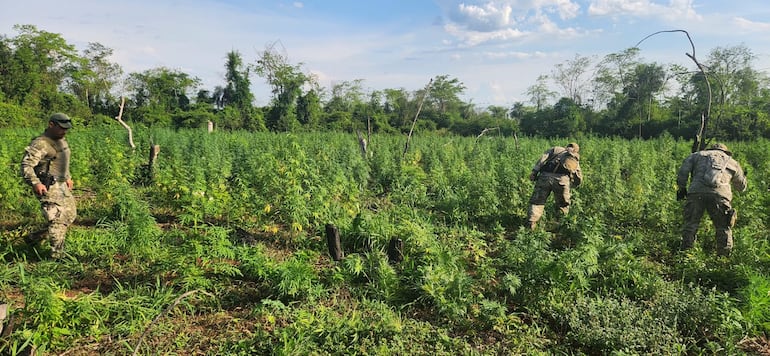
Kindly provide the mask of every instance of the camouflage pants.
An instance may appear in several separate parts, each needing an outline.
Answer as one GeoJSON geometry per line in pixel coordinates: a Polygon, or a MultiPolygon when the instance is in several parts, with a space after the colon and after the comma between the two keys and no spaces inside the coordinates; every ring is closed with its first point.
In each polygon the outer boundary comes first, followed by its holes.
{"type": "Polygon", "coordinates": [[[61,255],[64,250],[64,243],[68,227],[73,223],[77,215],[76,204],[75,199],[71,191],[67,186],[65,182],[56,182],[49,188],[47,194],[39,198],[41,205],[42,213],[47,222],[47,236],[54,256],[61,255]]]}
{"type": "Polygon", "coordinates": [[[534,228],[535,224],[540,220],[544,213],[544,206],[549,195],[553,192],[556,205],[562,215],[566,215],[569,211],[571,194],[570,189],[570,179],[568,175],[542,174],[535,183],[534,190],[529,202],[530,206],[528,212],[528,221],[530,228],[534,228]]]}
{"type": "Polygon", "coordinates": [[[696,234],[704,212],[707,212],[713,224],[716,231],[717,253],[721,255],[728,255],[733,246],[732,228],[735,222],[735,210],[732,208],[730,200],[716,194],[693,193],[688,195],[685,203],[683,212],[684,222],[682,233],[682,249],[687,249],[692,248],[696,240],[696,234]]]}

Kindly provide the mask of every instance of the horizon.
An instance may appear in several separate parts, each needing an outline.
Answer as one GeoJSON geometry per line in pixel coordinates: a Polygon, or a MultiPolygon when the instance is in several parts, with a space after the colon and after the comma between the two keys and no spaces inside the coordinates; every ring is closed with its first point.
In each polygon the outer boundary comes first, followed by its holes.
{"type": "MultiPolygon", "coordinates": [[[[445,75],[458,79],[466,88],[461,98],[483,109],[491,105],[509,107],[518,102],[529,103],[525,89],[535,84],[539,75],[550,75],[554,67],[578,56],[592,58],[592,65],[607,55],[628,49],[645,39],[640,47],[640,60],[665,64],[675,63],[695,69],[694,62],[685,54],[692,54],[692,47],[683,33],[671,33],[645,38],[658,31],[683,30],[689,32],[699,61],[705,61],[713,49],[745,45],[756,57],[752,68],[766,74],[770,67],[770,46],[763,37],[770,29],[770,3],[754,0],[726,4],[715,0],[627,1],[618,0],[466,1],[445,0],[404,2],[372,1],[280,1],[198,0],[181,3],[139,0],[129,4],[112,0],[99,2],[76,0],[63,3],[50,0],[31,0],[24,3],[10,2],[4,5],[6,16],[0,16],[0,29],[8,36],[16,36],[14,25],[35,25],[39,30],[59,34],[80,53],[93,41],[114,50],[111,61],[120,65],[126,74],[161,67],[178,70],[201,80],[201,89],[212,90],[217,86],[224,86],[225,58],[229,51],[239,51],[245,64],[255,63],[259,53],[273,44],[283,52],[291,65],[300,65],[303,72],[315,75],[321,87],[329,89],[337,83],[361,80],[363,91],[404,88],[409,91],[421,90],[434,76],[445,75]]],[[[252,77],[251,82],[257,105],[266,105],[271,98],[270,89],[261,77],[252,77]]],[[[551,80],[549,88],[558,88],[551,80]]]]}

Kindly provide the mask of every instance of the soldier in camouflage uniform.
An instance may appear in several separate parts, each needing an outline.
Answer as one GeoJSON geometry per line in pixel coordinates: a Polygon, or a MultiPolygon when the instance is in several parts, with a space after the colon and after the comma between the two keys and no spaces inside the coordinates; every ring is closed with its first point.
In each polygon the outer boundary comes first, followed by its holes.
{"type": "Polygon", "coordinates": [[[706,150],[693,153],[684,160],[677,173],[677,200],[687,199],[684,205],[684,222],[682,234],[683,238],[681,248],[685,250],[693,247],[700,222],[705,210],[708,213],[716,231],[717,253],[721,255],[729,255],[733,245],[732,230],[737,214],[730,204],[733,196],[731,187],[741,192],[747,189],[747,180],[741,167],[737,161],[733,159],[731,151],[723,143],[716,143],[706,150]],[[691,182],[687,189],[688,178],[691,182]]]}
{"type": "Polygon", "coordinates": [[[556,146],[551,148],[544,153],[535,164],[529,177],[535,184],[528,211],[528,225],[530,229],[535,229],[537,223],[544,213],[544,206],[549,195],[553,192],[556,205],[563,216],[569,212],[571,194],[570,189],[578,186],[582,183],[583,177],[579,162],[579,147],[577,143],[570,143],[565,147],[556,146]]]}
{"type": "Polygon", "coordinates": [[[50,117],[47,127],[43,134],[34,139],[26,148],[21,164],[21,174],[24,179],[32,188],[41,205],[43,215],[47,221],[47,228],[26,238],[27,243],[35,244],[41,240],[47,235],[52,251],[52,257],[59,258],[63,256],[65,236],[68,226],[74,222],[77,214],[75,201],[72,191],[73,183],[70,171],[70,150],[65,137],[68,129],[72,128],[71,119],[66,115],[59,112],[50,117]]]}

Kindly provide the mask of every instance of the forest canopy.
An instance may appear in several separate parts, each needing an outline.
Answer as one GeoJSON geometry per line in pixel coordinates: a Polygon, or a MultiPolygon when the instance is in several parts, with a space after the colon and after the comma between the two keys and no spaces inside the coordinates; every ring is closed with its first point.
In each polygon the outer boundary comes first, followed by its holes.
{"type": "Polygon", "coordinates": [[[33,25],[15,25],[16,35],[0,35],[0,125],[15,127],[38,126],[43,118],[55,111],[66,112],[84,126],[112,124],[125,99],[122,119],[131,124],[152,127],[190,128],[201,127],[211,122],[220,130],[275,131],[366,131],[384,133],[407,133],[416,119],[416,129],[467,136],[476,136],[486,132],[547,137],[594,135],[629,138],[649,138],[667,135],[688,139],[695,136],[707,116],[709,136],[722,140],[749,140],[762,137],[770,139],[770,87],[767,74],[754,68],[755,53],[744,45],[712,48],[699,67],[686,68],[681,65],[646,61],[636,46],[595,59],[578,54],[541,75],[524,93],[529,100],[504,106],[477,107],[473,102],[462,99],[466,87],[460,78],[447,74],[434,77],[422,88],[399,88],[365,89],[363,79],[338,82],[328,88],[322,87],[311,73],[270,44],[254,58],[245,58],[237,49],[225,54],[223,85],[212,88],[202,87],[200,79],[177,69],[158,67],[139,72],[125,73],[120,64],[110,61],[114,50],[98,43],[91,43],[84,49],[78,49],[59,34],[42,30],[33,25]],[[250,85],[263,80],[271,89],[271,98],[255,98],[250,85]],[[256,105],[257,100],[269,103],[264,106],[256,105]]]}

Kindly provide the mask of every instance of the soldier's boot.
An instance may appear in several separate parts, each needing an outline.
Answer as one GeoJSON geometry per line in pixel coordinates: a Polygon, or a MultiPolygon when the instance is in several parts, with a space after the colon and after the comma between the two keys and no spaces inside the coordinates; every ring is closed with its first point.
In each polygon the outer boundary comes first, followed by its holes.
{"type": "Polygon", "coordinates": [[[53,243],[51,246],[51,258],[57,260],[61,259],[65,257],[63,242],[61,243],[53,243]]]}
{"type": "Polygon", "coordinates": [[[539,205],[531,204],[528,209],[528,218],[527,225],[530,230],[535,230],[537,223],[543,215],[544,209],[544,205],[539,205]]]}
{"type": "Polygon", "coordinates": [[[62,224],[51,224],[49,227],[49,240],[51,248],[51,257],[55,259],[59,259],[64,257],[64,252],[65,238],[66,230],[67,226],[62,224]]]}
{"type": "Polygon", "coordinates": [[[696,239],[696,238],[695,234],[685,234],[683,236],[681,245],[680,250],[685,251],[690,249],[694,246],[696,239]]]}
{"type": "Polygon", "coordinates": [[[733,240],[731,231],[728,229],[718,229],[716,234],[717,246],[717,255],[729,257],[733,246],[733,240]]]}

